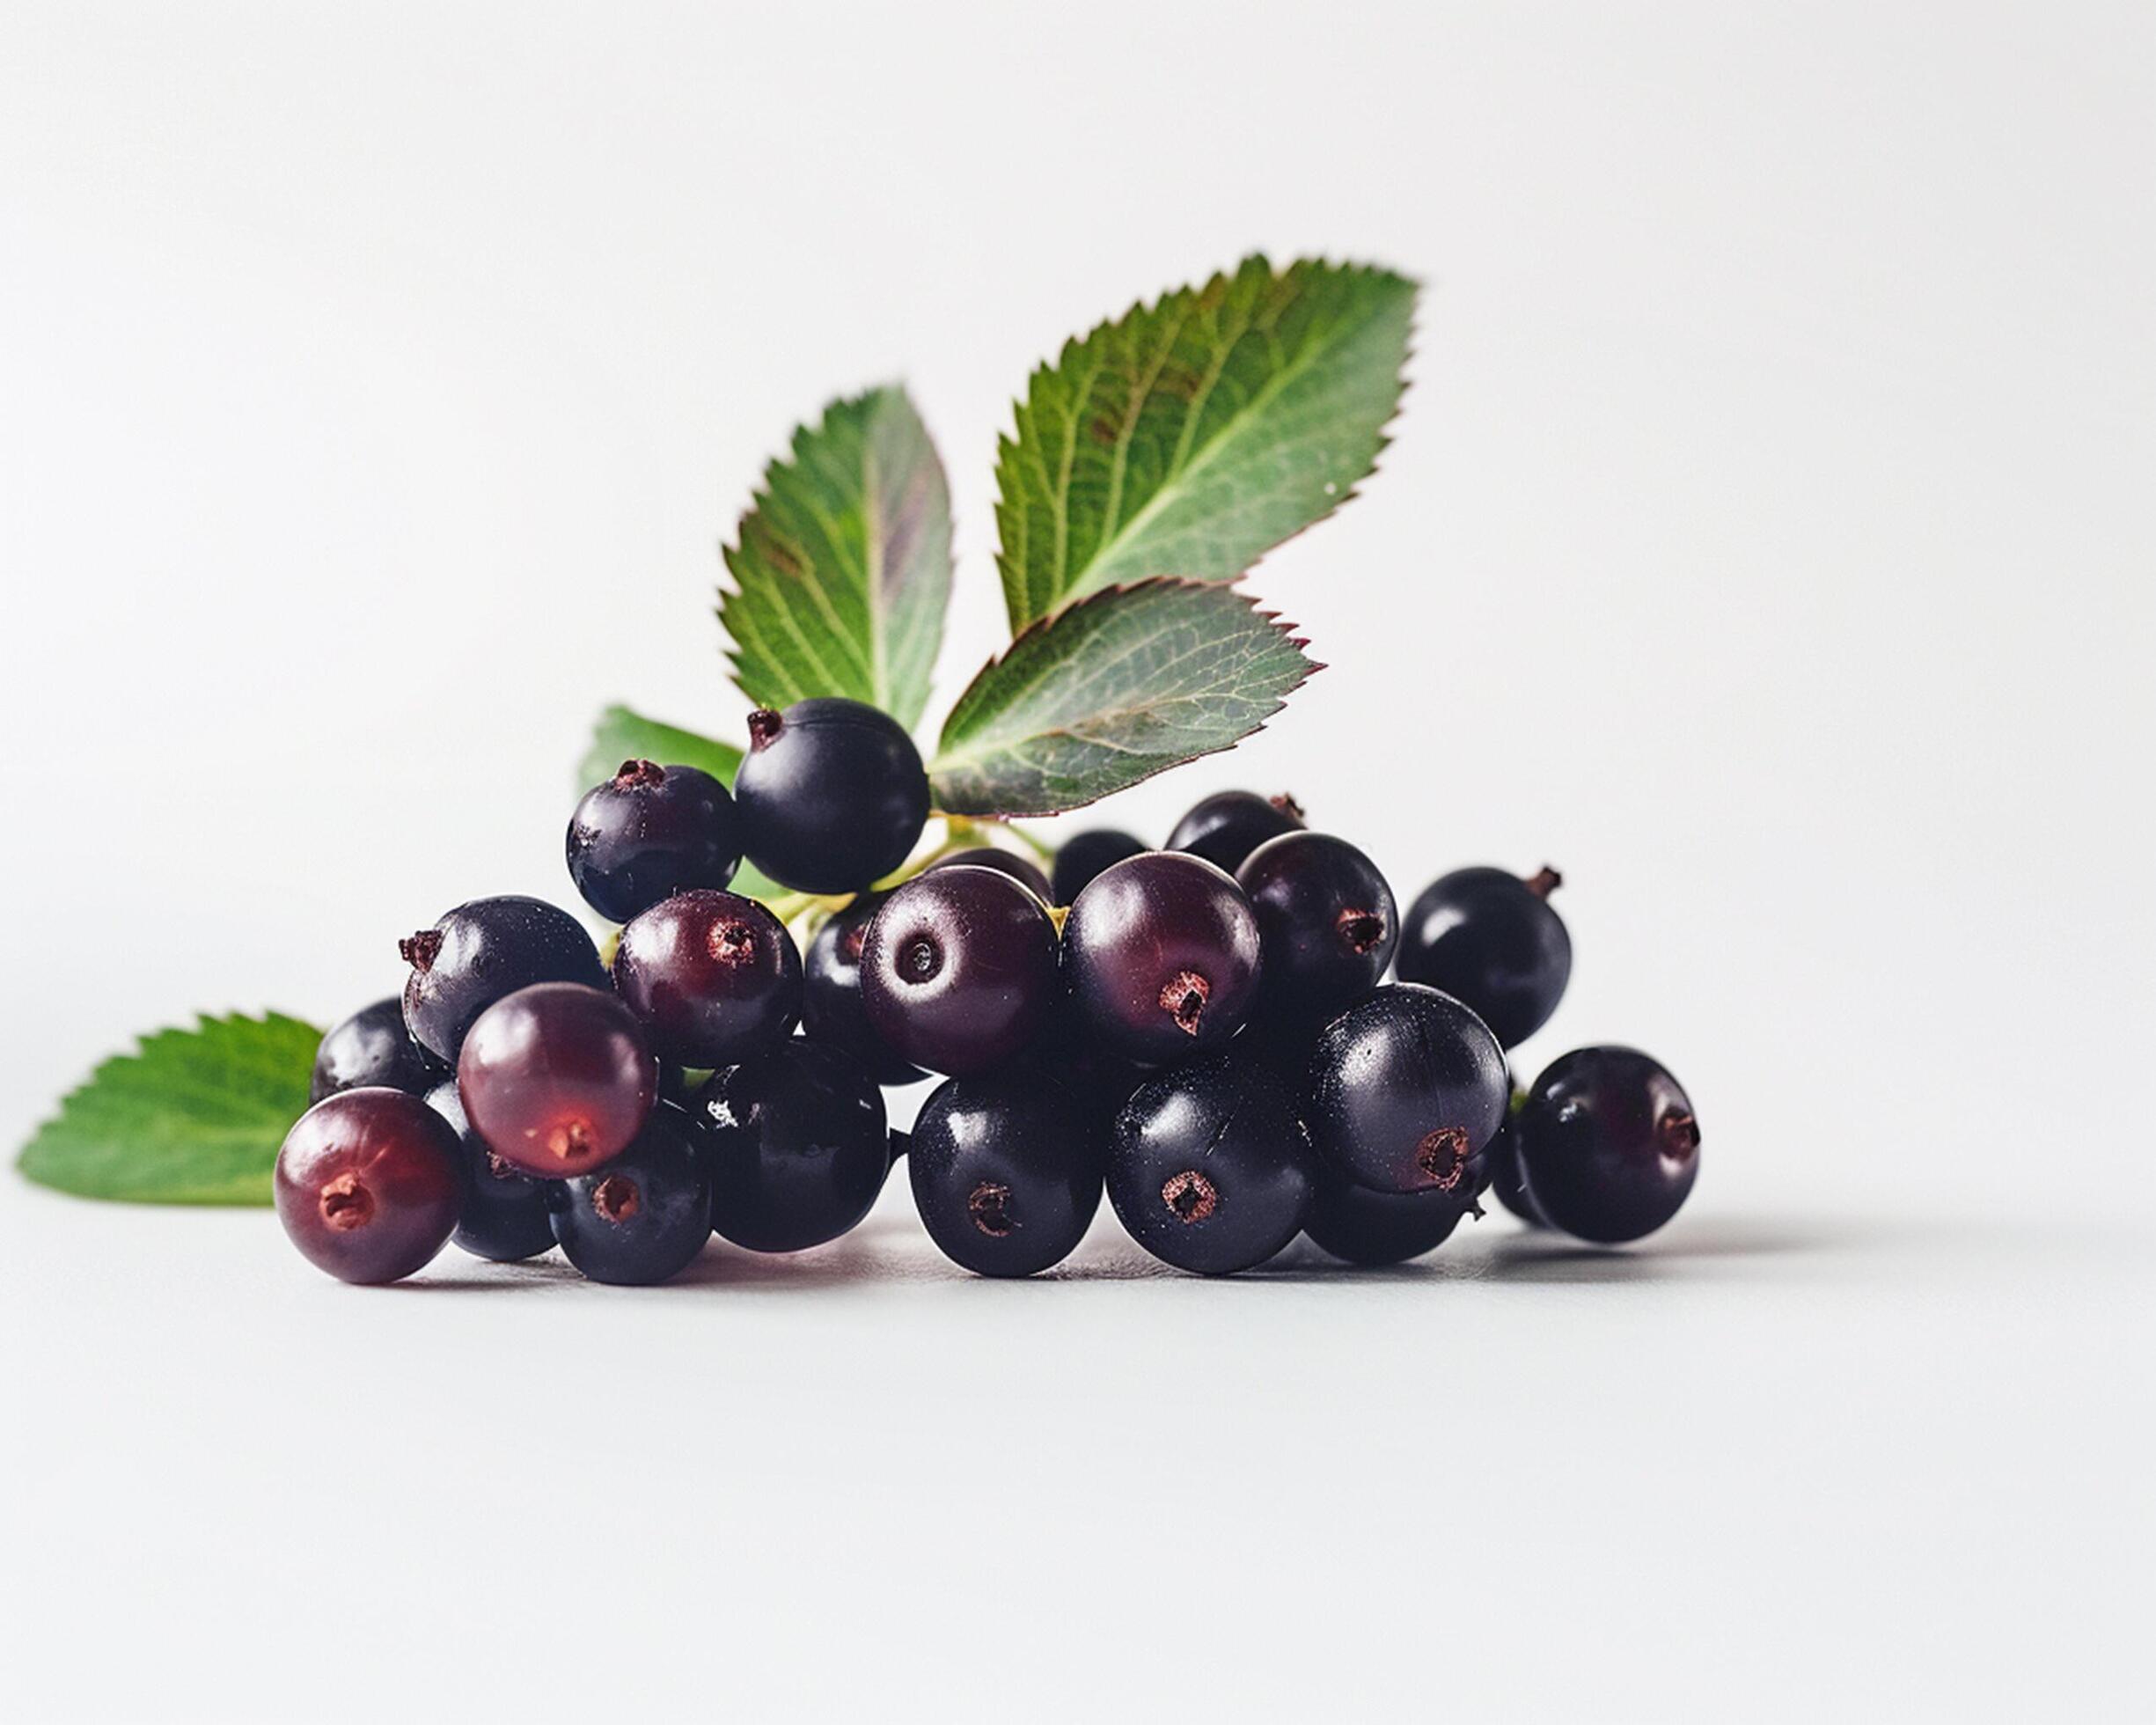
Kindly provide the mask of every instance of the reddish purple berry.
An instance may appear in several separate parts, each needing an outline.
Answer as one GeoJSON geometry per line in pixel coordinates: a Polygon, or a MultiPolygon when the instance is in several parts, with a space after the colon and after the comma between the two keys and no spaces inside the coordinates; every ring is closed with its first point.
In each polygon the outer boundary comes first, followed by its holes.
{"type": "Polygon", "coordinates": [[[290,1130],[279,1151],[274,1178],[275,1207],[289,1237],[318,1268],[350,1283],[386,1283],[411,1275],[432,1260],[457,1227],[463,1194],[457,1135],[448,1123],[417,1096],[381,1086],[342,1091],[312,1106],[290,1130]]]}
{"type": "Polygon", "coordinates": [[[635,1017],[612,994],[571,983],[545,983],[517,991],[488,1009],[467,1034],[458,1069],[458,1090],[471,1127],[491,1149],[517,1170],[540,1178],[563,1179],[610,1163],[638,1135],[657,1097],[658,1066],[635,1017]]]}
{"type": "Polygon", "coordinates": [[[635,917],[622,931],[613,970],[615,988],[645,1026],[658,1057],[671,1064],[708,1069],[731,1065],[781,1041],[793,1032],[802,1010],[803,980],[800,957],[789,933],[763,904],[728,891],[693,890],[676,894],[635,917]]]}

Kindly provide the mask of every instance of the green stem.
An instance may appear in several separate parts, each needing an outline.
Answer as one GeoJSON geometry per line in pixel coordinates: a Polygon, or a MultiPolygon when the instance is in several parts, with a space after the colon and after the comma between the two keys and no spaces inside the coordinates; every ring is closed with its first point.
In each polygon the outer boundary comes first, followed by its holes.
{"type": "MultiPolygon", "coordinates": [[[[891,874],[876,882],[870,890],[878,892],[889,891],[921,872],[943,857],[990,842],[998,830],[1014,838],[1044,862],[1052,861],[1055,848],[1006,820],[994,818],[944,816],[944,835],[928,849],[915,855],[891,874]]],[[[788,892],[762,900],[780,922],[789,925],[811,912],[834,913],[852,902],[853,894],[822,895],[803,892],[788,892]]]]}
{"type": "Polygon", "coordinates": [[[820,908],[827,912],[842,908],[851,901],[851,894],[823,895],[798,892],[780,894],[762,901],[766,907],[781,923],[789,924],[812,909],[820,908]]]}
{"type": "Polygon", "coordinates": [[[1037,858],[1043,862],[1052,862],[1057,848],[1038,838],[1029,831],[1008,820],[1000,823],[1003,830],[1033,852],[1037,858]]]}

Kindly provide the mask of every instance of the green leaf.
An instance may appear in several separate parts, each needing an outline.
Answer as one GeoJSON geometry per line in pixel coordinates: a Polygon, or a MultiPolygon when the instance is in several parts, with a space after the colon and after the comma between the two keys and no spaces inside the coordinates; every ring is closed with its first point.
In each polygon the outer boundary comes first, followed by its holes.
{"type": "Polygon", "coordinates": [[[626,761],[640,759],[700,767],[730,786],[744,752],[739,747],[645,717],[624,706],[613,705],[601,712],[590,744],[578,767],[577,789],[581,793],[612,777],[626,761]]]}
{"type": "Polygon", "coordinates": [[[722,592],[720,619],[731,640],[736,681],[751,700],[774,708],[812,696],[847,696],[878,706],[911,730],[926,706],[952,577],[950,498],[944,470],[925,428],[903,388],[887,387],[831,405],[819,425],[796,431],[790,459],[774,462],[740,526],[739,543],[722,554],[737,587],[722,592]]]}
{"type": "Polygon", "coordinates": [[[264,1017],[202,1018],[197,1030],[165,1030],[143,1039],[137,1053],[107,1059],[19,1154],[18,1168],[33,1182],[79,1196],[135,1202],[206,1205],[267,1205],[272,1201],[272,1169],[283,1136],[308,1105],[311,1072],[321,1031],[297,1019],[272,1012],[264,1017]]]}
{"type": "Polygon", "coordinates": [[[1013,631],[1091,591],[1156,576],[1233,582],[1266,551],[1335,510],[1373,469],[1400,396],[1416,288],[1408,279],[1375,268],[1302,261],[1279,273],[1261,256],[1196,290],[1182,289],[1066,345],[1055,364],[1037,370],[1016,415],[1016,436],[999,440],[999,562],[1013,631]]]}
{"type": "Polygon", "coordinates": [[[945,725],[939,754],[930,769],[936,806],[951,814],[1042,815],[1082,805],[1186,760],[1227,748],[1261,727],[1317,666],[1300,650],[1306,644],[1246,595],[1225,586],[1157,579],[1093,596],[1022,632],[1001,658],[986,665],[960,698],[945,725]]]}

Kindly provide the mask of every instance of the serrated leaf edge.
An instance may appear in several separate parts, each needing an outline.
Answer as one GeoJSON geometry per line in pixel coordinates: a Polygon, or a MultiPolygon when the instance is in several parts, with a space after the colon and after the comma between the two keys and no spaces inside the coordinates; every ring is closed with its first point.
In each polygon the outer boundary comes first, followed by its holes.
{"type": "MultiPolygon", "coordinates": [[[[1238,585],[1275,553],[1338,512],[1382,469],[1383,454],[1395,442],[1390,432],[1398,420],[1413,380],[1407,375],[1415,356],[1416,316],[1423,287],[1420,279],[1382,265],[1315,254],[1291,259],[1287,269],[1307,264],[1315,268],[1392,278],[1409,289],[1411,305],[1406,341],[1403,347],[1392,410],[1380,423],[1368,470],[1342,488],[1323,512],[1261,550],[1230,581],[1201,580],[1203,585],[1238,585]]],[[[991,512],[1000,529],[994,556],[1000,581],[1006,576],[1001,524],[1008,503],[1001,479],[1007,458],[1017,455],[1017,421],[1039,379],[1073,363],[1087,342],[1134,318],[1157,312],[1165,302],[1186,292],[1197,298],[1231,279],[1256,261],[1277,276],[1285,272],[1275,269],[1268,253],[1251,252],[1229,268],[1217,270],[1201,283],[1164,289],[1150,301],[1136,297],[1121,313],[1104,319],[1079,335],[1067,337],[1052,359],[1041,361],[1028,375],[1026,391],[1010,401],[1011,431],[998,433],[995,467],[996,488],[991,512]]],[[[1074,591],[1013,634],[1014,642],[1027,629],[1082,600],[1127,584],[1111,584],[1110,587],[1074,591]]],[[[1114,536],[1119,540],[1153,509],[1150,502],[1114,536]]],[[[1284,373],[1265,388],[1268,400],[1293,373],[1284,373]]],[[[1202,468],[1206,455],[1177,476],[1182,479],[1202,468]]],[[[1006,614],[1009,614],[1011,595],[1005,585],[1006,614]]]]}
{"type": "Polygon", "coordinates": [[[282,1026],[304,1032],[318,1040],[324,1032],[305,1018],[267,1008],[260,1015],[238,1011],[223,1015],[197,1013],[192,1024],[172,1024],[136,1035],[130,1047],[99,1059],[83,1080],[63,1093],[51,1111],[40,1119],[27,1140],[18,1149],[13,1163],[20,1178],[46,1190],[96,1201],[153,1201],[165,1206],[206,1208],[242,1208],[227,1200],[180,1198],[156,1200],[116,1199],[53,1182],[31,1171],[35,1153],[48,1134],[80,1100],[96,1092],[114,1069],[148,1059],[153,1047],[170,1039],[204,1036],[219,1027],[243,1024],[262,1029],[282,1026]]]}
{"type": "MultiPolygon", "coordinates": [[[[1303,665],[1299,676],[1274,696],[1265,717],[1230,742],[1168,760],[1114,788],[1049,811],[1002,809],[967,811],[968,816],[993,818],[1039,818],[1082,808],[1191,762],[1231,750],[1264,730],[1295,693],[1328,665],[1308,656],[1309,638],[1291,632],[1299,626],[1282,621],[1280,612],[1262,609],[1259,598],[1241,588],[1240,582],[1217,582],[1178,576],[1155,576],[1134,582],[1116,584],[1080,595],[1063,606],[1028,623],[1001,651],[991,657],[967,683],[943,723],[943,738],[973,690],[1035,633],[1059,622],[1072,608],[1141,589],[1162,587],[1227,592],[1282,637],[1282,643],[1295,650],[1303,665]]],[[[940,739],[936,756],[928,765],[932,788],[939,770],[949,761],[968,760],[964,752],[951,755],[940,739]]],[[[1038,679],[1026,686],[1027,691],[1038,686],[1038,679]]],[[[1060,734],[1053,730],[1035,734],[1045,736],[1060,734]]]]}

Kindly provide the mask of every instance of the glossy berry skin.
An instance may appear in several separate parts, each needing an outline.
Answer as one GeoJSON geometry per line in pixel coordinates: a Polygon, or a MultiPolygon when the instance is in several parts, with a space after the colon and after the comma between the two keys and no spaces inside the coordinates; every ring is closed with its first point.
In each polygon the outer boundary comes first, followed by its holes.
{"type": "Polygon", "coordinates": [[[489,1008],[472,1028],[458,1062],[457,1086],[469,1124],[493,1152],[518,1171],[544,1179],[581,1175],[612,1161],[639,1134],[657,1098],[658,1064],[634,1016],[612,994],[572,983],[544,983],[520,990],[489,1008]]]}
{"type": "Polygon", "coordinates": [[[927,776],[916,745],[894,719],[871,706],[840,697],[801,701],[780,712],[762,709],[750,716],[751,748],[736,775],[734,796],[744,820],[747,855],[772,879],[796,890],[825,894],[862,891],[901,865],[921,834],[930,804],[927,776]]]}
{"type": "Polygon", "coordinates": [[[1510,1086],[1503,1054],[1487,1027],[1456,999],[1415,984],[1381,987],[1324,1026],[1311,1057],[1308,1082],[1309,1124],[1318,1152],[1338,1173],[1375,1191],[1396,1193],[1441,1191],[1470,1201],[1487,1185],[1485,1152],[1505,1121],[1510,1086]]]}
{"type": "Polygon", "coordinates": [[[1191,1059],[1221,1047],[1241,1025],[1254,1004],[1259,979],[1261,940],[1251,906],[1231,877],[1199,857],[1171,850],[1136,855],[1105,870],[1080,893],[1064,924],[1065,966],[1071,993],[1085,1031],[1105,1048],[1135,1061],[1161,1063],[1191,1059]]]}
{"type": "Polygon", "coordinates": [[[1486,1154],[1491,1191],[1504,1209],[1530,1228],[1542,1229],[1549,1227],[1525,1188],[1518,1160],[1515,1127],[1518,1108],[1525,1104],[1525,1093],[1514,1091],[1512,1114],[1486,1154]]]}
{"type": "Polygon", "coordinates": [[[979,867],[928,870],[895,889],[879,907],[866,933],[860,967],[862,998],[871,1024],[886,1045],[914,1065],[957,1076],[983,1072],[1006,1062],[1031,1044],[1051,1023],[1060,993],[1057,933],[1045,902],[1007,874],[979,867]]]}
{"type": "Polygon", "coordinates": [[[659,1105],[633,1143],[608,1165],[546,1188],[554,1237],[574,1267],[591,1281],[619,1285],[650,1285],[672,1279],[695,1260],[710,1237],[710,1166],[708,1148],[690,1116],[670,1104],[659,1105]]]}
{"type": "Polygon", "coordinates": [[[1232,875],[1260,844],[1278,836],[1304,828],[1304,812],[1293,797],[1284,794],[1268,798],[1249,791],[1225,791],[1204,798],[1186,812],[1170,833],[1165,848],[1199,855],[1232,875]]]}
{"type": "Polygon", "coordinates": [[[1303,1229],[1311,1241],[1332,1257],[1357,1266],[1377,1266],[1403,1263],[1432,1251],[1449,1237],[1463,1217],[1475,1213],[1472,1206],[1445,1192],[1397,1193],[1374,1192],[1329,1171],[1319,1179],[1303,1229]]]}
{"type": "Polygon", "coordinates": [[[529,897],[502,896],[470,901],[445,914],[431,929],[420,931],[400,943],[400,951],[411,968],[403,994],[403,1010],[411,1034],[432,1056],[453,1067],[468,1029],[488,1008],[511,993],[535,983],[561,980],[605,989],[607,977],[592,940],[575,917],[553,906],[529,897]]]}
{"type": "Polygon", "coordinates": [[[1571,969],[1571,943],[1564,923],[1546,900],[1561,878],[1548,868],[1527,881],[1496,868],[1475,867],[1454,871],[1438,879],[1416,899],[1404,921],[1396,969],[1402,981],[1425,984],[1456,996],[1483,1018],[1505,1048],[1514,1046],[1546,1022],[1562,997],[1571,969]]]}
{"type": "Polygon", "coordinates": [[[565,839],[568,869],[580,893],[594,910],[612,921],[625,922],[678,891],[697,887],[722,889],[731,882],[742,858],[741,821],[729,790],[717,778],[698,768],[633,760],[624,762],[614,777],[586,792],[572,815],[565,839]]]}
{"type": "Polygon", "coordinates": [[[1127,1231],[1147,1252],[1174,1266],[1205,1274],[1230,1274],[1264,1263],[1290,1242],[1303,1227],[1317,1172],[1305,1131],[1287,1089],[1265,1068],[1232,1053],[1176,1069],[1150,1080],[1132,1095],[1115,1119],[1106,1179],[1107,1195],[1127,1231]]]}
{"type": "Polygon", "coordinates": [[[1095,829],[1075,833],[1057,850],[1051,871],[1051,903],[1069,906],[1088,884],[1107,867],[1151,848],[1133,835],[1117,829],[1095,829]]]}
{"type": "Polygon", "coordinates": [[[844,1052],[797,1039],[714,1075],[697,1099],[696,1111],[710,1145],[713,1187],[711,1226],[737,1245],[764,1252],[791,1252],[824,1244],[852,1230],[870,1209],[888,1174],[891,1152],[881,1092],[863,1067],[844,1052]]]}
{"type": "Polygon", "coordinates": [[[642,914],[623,929],[612,966],[615,989],[648,1030],[655,1052],[668,1063],[713,1069],[730,1065],[781,1042],[791,1034],[801,1016],[803,999],[802,962],[790,934],[762,904],[733,892],[703,889],[679,892],[642,914]]]}
{"type": "Polygon", "coordinates": [[[1047,1032],[1029,1058],[1095,1114],[1104,1131],[1135,1090],[1158,1070],[1099,1046],[1084,1030],[1067,991],[1047,1032]]]}
{"type": "Polygon", "coordinates": [[[375,1284],[396,1281],[422,1269],[436,1255],[457,1225],[463,1193],[456,1134],[421,1097],[384,1086],[345,1090],[314,1105],[294,1126],[280,1149],[274,1176],[275,1207],[289,1238],[317,1267],[347,1282],[375,1284]]]}
{"type": "Polygon", "coordinates": [[[377,1086],[422,1093],[442,1081],[448,1069],[412,1039],[404,1018],[401,1001],[392,996],[372,1003],[334,1025],[320,1040],[309,1086],[311,1104],[347,1090],[377,1086]]]}
{"type": "Polygon", "coordinates": [[[519,1261],[551,1249],[554,1243],[547,1208],[546,1183],[518,1171],[490,1149],[471,1127],[453,1079],[441,1083],[425,1096],[426,1104],[447,1121],[458,1138],[464,1192],[459,1217],[451,1242],[471,1255],[495,1261],[519,1261]]]}
{"type": "Polygon", "coordinates": [[[879,1085],[906,1086],[928,1075],[899,1055],[881,1037],[869,1021],[861,987],[861,960],[868,928],[885,895],[863,894],[826,920],[811,941],[804,958],[803,1028],[810,1040],[843,1049],[862,1063],[879,1085]]]}
{"type": "Polygon", "coordinates": [[[1700,1135],[1697,1118],[1683,1089],[1666,1068],[1640,1051],[1617,1046],[1579,1049],[1560,1058],[1538,1078],[1513,1124],[1520,1169],[1530,1202],[1550,1225],[1595,1244],[1618,1244],[1640,1238],[1666,1223],[1682,1206],[1698,1178],[1700,1135]]]}
{"type": "Polygon", "coordinates": [[[1392,894],[1381,872],[1362,850],[1329,834],[1299,831],[1268,840],[1250,855],[1236,876],[1251,905],[1263,940],[1263,971],[1258,1009],[1267,1019],[1314,1031],[1379,983],[1397,939],[1397,914],[1392,894]]]}
{"type": "Polygon", "coordinates": [[[931,864],[926,873],[953,867],[986,867],[1005,874],[1029,888],[1045,904],[1053,903],[1050,878],[1031,861],[996,847],[977,847],[950,854],[931,864]]]}
{"type": "Polygon", "coordinates": [[[932,1094],[914,1124],[907,1161],[915,1204],[931,1239],[954,1263],[985,1277],[1023,1277],[1048,1269],[1065,1259],[1082,1239],[1099,1206],[1107,1149],[1102,1120],[1037,1069],[1021,1067],[946,1083],[932,1094]]]}

